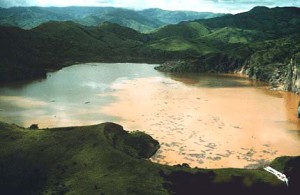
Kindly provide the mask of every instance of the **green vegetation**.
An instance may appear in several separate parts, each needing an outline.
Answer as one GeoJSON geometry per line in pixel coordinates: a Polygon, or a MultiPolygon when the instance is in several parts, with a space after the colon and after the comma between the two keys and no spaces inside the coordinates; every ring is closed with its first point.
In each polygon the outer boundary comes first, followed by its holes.
{"type": "MultiPolygon", "coordinates": [[[[168,67],[162,66],[157,70],[176,72],[226,72],[241,71],[253,78],[269,82],[275,87],[282,86],[285,90],[300,91],[300,86],[296,86],[298,76],[289,74],[292,68],[297,70],[300,53],[300,13],[299,8],[273,8],[257,7],[248,12],[203,20],[198,20],[165,26],[149,34],[143,34],[129,28],[123,27],[113,23],[105,22],[97,26],[86,26],[71,22],[48,22],[29,30],[23,30],[12,27],[0,27],[0,80],[5,82],[45,77],[47,71],[61,68],[67,65],[82,62],[136,62],[159,63],[178,60],[185,63],[167,63],[168,67]],[[293,66],[288,65],[293,58],[293,66]]],[[[135,12],[131,10],[110,8],[101,8],[102,12],[107,17],[120,17],[124,23],[133,28],[131,19],[147,26],[152,22],[151,17],[158,18],[172,13],[176,15],[181,13],[158,10],[154,9],[135,12]],[[142,14],[141,18],[138,14],[142,14]]],[[[27,10],[47,10],[57,14],[62,13],[79,18],[97,14],[100,8],[86,8],[71,7],[67,8],[26,8],[27,10]]],[[[25,8],[11,8],[11,10],[21,10],[25,8]]],[[[197,13],[190,13],[193,17],[197,13]]]]}
{"type": "Polygon", "coordinates": [[[149,136],[141,132],[127,133],[121,126],[111,123],[81,127],[72,127],[49,129],[27,129],[13,125],[0,123],[0,194],[115,194],[181,194],[220,193],[224,191],[231,193],[276,193],[288,194],[292,190],[299,190],[297,183],[299,179],[299,169],[299,158],[284,157],[277,159],[272,163],[275,167],[292,176],[290,180],[290,187],[288,188],[274,176],[261,169],[252,170],[240,169],[191,169],[186,166],[166,166],[153,163],[146,159],[157,150],[158,142],[149,136]]]}
{"type": "Polygon", "coordinates": [[[0,25],[19,27],[25,29],[30,29],[47,22],[52,21],[71,21],[88,26],[96,26],[104,22],[109,22],[121,25],[122,26],[131,28],[141,32],[148,32],[165,25],[178,23],[184,21],[216,17],[224,15],[207,12],[174,11],[169,11],[158,9],[149,9],[138,11],[123,8],[103,7],[13,7],[8,9],[0,8],[0,25]]]}
{"type": "Polygon", "coordinates": [[[29,31],[11,27],[0,27],[0,79],[2,81],[12,81],[28,79],[45,76],[48,70],[55,70],[70,64],[79,62],[110,61],[118,62],[137,61],[143,61],[143,56],[140,55],[141,50],[139,49],[147,40],[147,36],[139,33],[131,29],[110,23],[105,23],[96,27],[87,27],[71,22],[50,22],[41,25],[29,31]]]}
{"type": "Polygon", "coordinates": [[[207,12],[203,12],[183,11],[173,11],[163,10],[156,8],[151,8],[153,9],[148,9],[140,11],[139,13],[144,16],[148,18],[153,18],[158,20],[164,23],[165,24],[176,24],[183,21],[188,21],[200,19],[206,19],[223,16],[224,14],[215,13],[207,12]]]}
{"type": "Polygon", "coordinates": [[[253,78],[269,82],[272,86],[293,91],[299,91],[300,87],[296,85],[298,76],[298,71],[300,56],[300,38],[299,34],[300,24],[300,8],[275,8],[271,9],[264,7],[256,7],[250,11],[235,15],[227,15],[222,17],[183,23],[172,26],[167,26],[152,35],[157,36],[155,46],[160,46],[161,49],[170,50],[170,47],[179,48],[177,43],[173,46],[171,41],[165,42],[167,34],[175,39],[184,39],[180,57],[164,64],[156,69],[161,71],[176,72],[228,72],[241,71],[253,78]],[[292,69],[296,72],[292,78],[288,76],[292,69]],[[201,27],[202,31],[199,32],[199,28],[189,28],[190,25],[201,27]],[[293,65],[289,64],[293,58],[293,65]],[[183,33],[186,28],[187,34],[183,33]],[[190,49],[195,47],[198,49],[190,49]]]}
{"type": "Polygon", "coordinates": [[[300,23],[299,14],[299,8],[295,7],[282,7],[284,8],[277,7],[272,9],[265,7],[256,7],[248,12],[238,14],[234,15],[227,15],[223,17],[218,18],[214,18],[207,20],[199,20],[197,21],[209,27],[214,29],[219,28],[229,27],[243,29],[252,30],[256,30],[273,36],[274,38],[292,34],[300,32],[299,27],[300,23]]]}
{"type": "Polygon", "coordinates": [[[104,130],[104,134],[109,141],[112,145],[115,148],[122,151],[131,156],[138,158],[149,158],[154,155],[159,148],[159,143],[150,136],[144,133],[139,131],[135,131],[130,133],[124,131],[122,126],[111,123],[112,124],[109,123],[105,125],[104,130]]]}
{"type": "MultiPolygon", "coordinates": [[[[1,143],[0,156],[0,194],[37,194],[41,193],[52,194],[62,194],[66,193],[87,194],[143,194],[151,192],[154,194],[166,194],[166,190],[162,188],[161,184],[163,180],[159,176],[157,167],[152,165],[149,161],[129,156],[124,152],[114,148],[105,134],[105,127],[118,130],[121,126],[110,124],[111,123],[85,127],[75,127],[37,130],[25,129],[15,126],[1,123],[0,128],[0,137],[1,143]]],[[[126,143],[122,143],[124,147],[130,148],[133,152],[137,153],[140,151],[126,143]]],[[[126,135],[125,131],[122,135],[126,135]]]]}
{"type": "Polygon", "coordinates": [[[156,38],[154,39],[159,39],[169,37],[179,37],[185,39],[189,39],[198,38],[202,36],[207,35],[210,33],[210,30],[205,26],[199,23],[195,22],[185,22],[187,23],[183,23],[176,25],[169,25],[162,28],[156,31],[153,35],[156,38]]]}
{"type": "MultiPolygon", "coordinates": [[[[179,72],[226,72],[242,70],[251,77],[271,82],[274,86],[284,84],[287,90],[300,91],[300,86],[295,85],[300,74],[298,69],[300,58],[300,8],[278,8],[270,9],[262,7],[255,8],[249,12],[204,20],[197,20],[163,27],[149,34],[143,34],[132,29],[114,24],[118,23],[143,31],[158,27],[168,21],[173,23],[180,20],[182,12],[170,12],[153,9],[136,12],[123,9],[112,15],[116,8],[103,8],[99,16],[99,8],[13,8],[0,10],[0,23],[4,25],[20,26],[27,29],[42,23],[29,31],[14,27],[0,27],[0,82],[7,82],[45,77],[48,70],[55,70],[74,63],[99,61],[104,62],[167,62],[157,69],[162,71],[179,72]],[[88,26],[64,20],[71,20],[94,26],[88,26]],[[170,13],[175,14],[171,17],[165,17],[170,13]],[[115,23],[104,22],[103,18],[115,23]]],[[[156,194],[210,194],[227,192],[235,194],[272,193],[288,194],[299,191],[300,167],[299,157],[284,157],[274,160],[271,165],[287,174],[290,180],[290,188],[262,169],[251,170],[241,169],[190,169],[187,165],[177,166],[166,166],[153,163],[148,160],[159,148],[159,143],[147,134],[140,132],[127,133],[121,126],[111,123],[82,127],[74,127],[50,129],[22,128],[17,126],[0,123],[0,194],[156,194]]],[[[186,16],[196,17],[196,13],[189,12],[186,16]]]]}
{"type": "Polygon", "coordinates": [[[261,41],[265,39],[266,37],[267,36],[263,33],[259,31],[251,30],[247,30],[236,28],[229,27],[225,27],[223,28],[212,31],[214,32],[206,36],[207,39],[216,40],[221,41],[227,43],[243,43],[245,44],[250,43],[254,41],[261,41]]]}

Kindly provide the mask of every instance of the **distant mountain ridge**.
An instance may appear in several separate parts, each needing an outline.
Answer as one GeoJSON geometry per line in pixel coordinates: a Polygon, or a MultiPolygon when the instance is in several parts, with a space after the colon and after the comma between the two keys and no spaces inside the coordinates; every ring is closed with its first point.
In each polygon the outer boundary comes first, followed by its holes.
{"type": "Polygon", "coordinates": [[[96,26],[106,21],[137,30],[141,32],[148,32],[165,25],[178,23],[182,21],[211,18],[221,16],[224,14],[218,14],[207,12],[177,11],[170,11],[158,9],[149,9],[138,11],[124,8],[104,7],[13,7],[11,8],[0,8],[0,25],[19,27],[25,29],[31,29],[43,23],[51,21],[71,21],[88,26],[96,26]]]}
{"type": "Polygon", "coordinates": [[[300,8],[294,7],[277,7],[273,8],[263,7],[259,6],[254,8],[248,12],[246,12],[234,15],[227,15],[221,18],[223,19],[214,18],[207,20],[198,20],[196,21],[206,25],[211,28],[217,28],[230,27],[242,29],[253,30],[258,30],[262,32],[269,33],[277,33],[275,34],[282,33],[279,35],[292,33],[296,28],[300,32],[300,18],[299,20],[300,14],[300,8]]]}

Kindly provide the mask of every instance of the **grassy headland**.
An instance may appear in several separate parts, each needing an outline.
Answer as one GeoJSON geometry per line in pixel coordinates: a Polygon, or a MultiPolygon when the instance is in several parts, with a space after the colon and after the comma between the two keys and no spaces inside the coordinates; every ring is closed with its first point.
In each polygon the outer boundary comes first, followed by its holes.
{"type": "Polygon", "coordinates": [[[210,169],[190,168],[186,165],[180,166],[169,166],[153,163],[147,160],[159,147],[159,143],[148,135],[141,132],[127,133],[121,126],[111,123],[90,126],[32,130],[0,122],[0,194],[115,194],[201,194],[226,192],[235,194],[240,193],[248,194],[261,193],[287,194],[299,190],[297,183],[300,176],[299,172],[300,168],[299,157],[282,157],[273,161],[272,166],[285,173],[290,178],[290,186],[288,187],[274,176],[261,169],[250,170],[244,169],[210,169]]]}

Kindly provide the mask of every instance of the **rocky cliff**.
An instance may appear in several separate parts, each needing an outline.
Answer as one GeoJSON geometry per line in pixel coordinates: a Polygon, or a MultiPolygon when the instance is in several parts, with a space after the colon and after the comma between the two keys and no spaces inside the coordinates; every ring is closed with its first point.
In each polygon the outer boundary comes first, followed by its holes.
{"type": "Polygon", "coordinates": [[[271,86],[273,90],[280,90],[289,91],[293,92],[298,93],[300,92],[300,73],[299,56],[295,55],[279,61],[269,61],[260,57],[255,53],[245,60],[232,57],[216,55],[213,57],[209,57],[201,59],[185,60],[178,60],[168,61],[157,67],[154,69],[164,72],[172,72],[176,73],[191,72],[214,72],[227,73],[231,72],[245,74],[251,79],[255,79],[266,82],[271,86]]]}
{"type": "Polygon", "coordinates": [[[292,58],[290,61],[290,62],[287,67],[288,67],[288,71],[286,77],[284,81],[285,81],[284,86],[284,90],[295,92],[299,93],[300,91],[300,74],[299,65],[296,60],[292,58]]]}

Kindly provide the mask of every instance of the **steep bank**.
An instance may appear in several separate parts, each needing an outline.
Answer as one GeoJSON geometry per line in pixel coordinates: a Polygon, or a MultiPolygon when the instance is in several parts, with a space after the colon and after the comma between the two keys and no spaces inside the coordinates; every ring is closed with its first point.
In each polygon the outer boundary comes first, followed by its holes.
{"type": "Polygon", "coordinates": [[[290,91],[291,91],[299,93],[300,89],[300,78],[299,63],[300,59],[299,54],[298,58],[292,58],[288,66],[288,70],[287,74],[285,78],[284,87],[285,90],[290,91]]]}
{"type": "Polygon", "coordinates": [[[168,61],[157,67],[155,67],[156,70],[164,72],[183,73],[187,72],[196,73],[216,73],[241,73],[246,75],[250,78],[255,79],[266,82],[273,88],[271,89],[289,91],[299,93],[300,91],[300,75],[299,68],[300,66],[298,62],[299,60],[299,56],[290,58],[290,62],[282,63],[274,62],[265,66],[261,66],[261,64],[256,66],[252,64],[248,60],[234,59],[230,59],[227,57],[220,58],[216,57],[218,59],[210,65],[209,62],[209,57],[203,61],[198,59],[191,60],[180,60],[168,61]],[[224,67],[223,64],[228,64],[224,67]],[[213,63],[217,62],[217,64],[213,63]]]}
{"type": "Polygon", "coordinates": [[[241,72],[248,75],[249,77],[270,83],[273,87],[290,91],[299,92],[297,77],[300,57],[300,43],[299,28],[300,22],[299,18],[300,14],[300,9],[295,7],[285,8],[278,8],[256,7],[248,12],[205,20],[200,20],[182,23],[174,26],[167,26],[161,29],[153,36],[158,39],[164,37],[152,45],[156,48],[163,49],[169,51],[178,52],[177,59],[166,63],[156,69],[161,71],[172,72],[241,72]]]}
{"type": "Polygon", "coordinates": [[[299,190],[298,182],[300,175],[299,157],[287,157],[279,158],[272,162],[271,166],[285,173],[290,179],[290,184],[288,188],[274,176],[261,169],[250,170],[242,169],[191,169],[186,166],[166,166],[153,163],[144,159],[151,156],[158,148],[158,142],[146,134],[140,133],[126,133],[121,126],[111,123],[82,127],[75,127],[35,130],[22,128],[15,125],[0,123],[0,139],[1,143],[0,154],[0,192],[4,194],[39,194],[43,193],[56,194],[74,193],[79,194],[182,194],[219,193],[223,192],[248,194],[257,193],[291,194],[299,190]]]}
{"type": "Polygon", "coordinates": [[[165,72],[174,72],[178,73],[189,72],[214,72],[227,73],[238,72],[249,76],[250,78],[260,80],[268,83],[275,89],[290,91],[295,92],[300,92],[299,74],[300,60],[300,36],[292,36],[282,39],[278,39],[250,44],[247,46],[243,46],[236,48],[229,48],[223,52],[210,53],[197,58],[168,61],[155,69],[165,72]]]}

